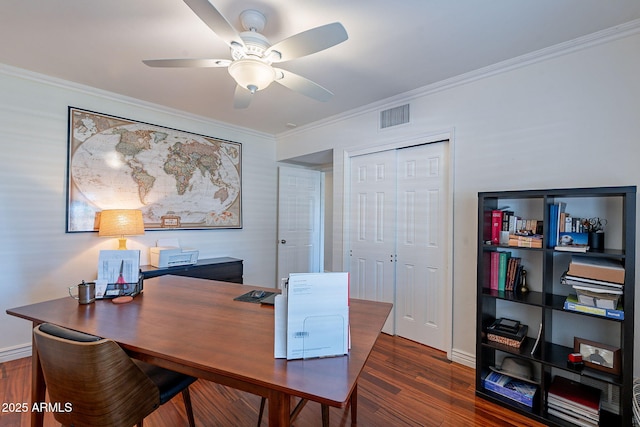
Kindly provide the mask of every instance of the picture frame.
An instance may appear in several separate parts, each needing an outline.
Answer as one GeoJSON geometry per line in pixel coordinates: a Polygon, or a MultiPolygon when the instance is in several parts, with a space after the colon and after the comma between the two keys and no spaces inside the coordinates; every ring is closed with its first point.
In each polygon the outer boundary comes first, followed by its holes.
{"type": "Polygon", "coordinates": [[[145,230],[206,229],[242,229],[242,144],[235,142],[69,106],[68,115],[67,204],[66,233],[97,231],[99,213],[106,209],[138,209],[142,211],[145,230]]]}
{"type": "Polygon", "coordinates": [[[574,337],[574,352],[581,354],[585,366],[617,376],[621,374],[621,352],[620,348],[592,341],[582,338],[574,337]]]}

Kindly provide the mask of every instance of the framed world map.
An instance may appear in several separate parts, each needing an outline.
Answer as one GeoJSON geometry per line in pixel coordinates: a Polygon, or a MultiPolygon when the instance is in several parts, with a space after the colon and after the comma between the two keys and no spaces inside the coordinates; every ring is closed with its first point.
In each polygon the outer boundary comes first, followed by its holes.
{"type": "Polygon", "coordinates": [[[69,107],[68,163],[67,192],[67,232],[97,231],[97,214],[105,209],[142,209],[146,230],[161,229],[195,229],[242,228],[241,184],[242,146],[238,143],[200,135],[127,119],[69,107]]]}

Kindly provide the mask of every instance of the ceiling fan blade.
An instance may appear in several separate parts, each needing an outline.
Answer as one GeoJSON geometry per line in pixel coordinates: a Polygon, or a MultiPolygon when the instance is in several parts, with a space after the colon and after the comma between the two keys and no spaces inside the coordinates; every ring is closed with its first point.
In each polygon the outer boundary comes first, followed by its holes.
{"type": "Polygon", "coordinates": [[[253,96],[250,91],[244,88],[237,84],[234,95],[234,109],[244,109],[248,107],[251,102],[253,96]]]}
{"type": "Polygon", "coordinates": [[[318,52],[338,44],[348,39],[348,35],[342,24],[337,22],[318,27],[299,33],[281,41],[272,46],[266,51],[264,57],[268,56],[272,52],[277,52],[281,55],[279,59],[274,59],[273,62],[281,62],[286,61],[318,52]]]}
{"type": "Polygon", "coordinates": [[[194,67],[198,68],[217,67],[228,67],[232,60],[212,59],[193,59],[166,59],[144,60],[141,62],[151,67],[194,67]]]}
{"type": "Polygon", "coordinates": [[[235,42],[243,45],[243,43],[237,32],[220,12],[207,0],[183,0],[201,20],[217,35],[230,46],[235,42]]]}
{"type": "Polygon", "coordinates": [[[281,77],[274,80],[278,83],[292,90],[319,101],[324,102],[328,101],[333,95],[333,93],[319,85],[299,75],[282,69],[275,68],[276,71],[281,77]]]}

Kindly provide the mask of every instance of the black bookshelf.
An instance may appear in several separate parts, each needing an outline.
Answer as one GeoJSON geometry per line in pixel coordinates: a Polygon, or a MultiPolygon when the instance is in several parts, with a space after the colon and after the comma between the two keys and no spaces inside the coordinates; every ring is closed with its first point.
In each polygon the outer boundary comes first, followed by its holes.
{"type": "Polygon", "coordinates": [[[556,426],[569,426],[573,425],[547,413],[546,393],[554,376],[559,375],[602,389],[617,389],[618,399],[608,400],[600,415],[601,423],[615,423],[610,425],[632,426],[632,412],[635,262],[636,186],[512,191],[478,192],[476,380],[476,395],[546,424],[556,426]],[[593,314],[564,310],[564,302],[572,287],[560,284],[560,276],[567,268],[572,255],[619,260],[625,266],[625,277],[623,301],[624,320],[611,319],[593,314]],[[606,233],[613,247],[579,254],[558,251],[549,245],[547,232],[550,226],[549,207],[558,202],[565,202],[567,211],[576,208],[581,216],[593,215],[608,218],[606,233]],[[484,388],[483,377],[504,356],[516,356],[532,362],[540,385],[532,409],[484,388]],[[518,213],[521,208],[523,217],[536,217],[543,222],[543,248],[527,248],[491,244],[491,211],[505,207],[518,213]],[[608,344],[620,349],[620,376],[588,368],[576,369],[566,362],[573,350],[572,336],[597,341],[591,334],[607,335],[608,344]],[[528,284],[531,289],[528,293],[498,291],[490,287],[490,253],[494,251],[509,251],[522,259],[527,271],[528,284]],[[519,349],[489,341],[485,338],[485,327],[498,317],[512,318],[522,316],[519,320],[529,324],[528,336],[519,349]],[[542,333],[536,352],[532,352],[541,323],[542,333]]]}

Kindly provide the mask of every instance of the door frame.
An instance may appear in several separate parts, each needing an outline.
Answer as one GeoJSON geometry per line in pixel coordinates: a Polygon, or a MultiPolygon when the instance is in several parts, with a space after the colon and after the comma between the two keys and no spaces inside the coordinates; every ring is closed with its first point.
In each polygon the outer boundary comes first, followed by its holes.
{"type": "Polygon", "coordinates": [[[445,302],[449,309],[446,324],[446,352],[448,360],[452,360],[453,344],[453,274],[454,268],[453,264],[454,216],[454,169],[455,165],[454,146],[454,128],[448,130],[429,134],[409,135],[373,145],[369,145],[343,150],[342,167],[343,178],[342,189],[343,193],[342,208],[342,219],[343,223],[342,236],[342,265],[349,267],[349,238],[350,226],[349,222],[350,198],[351,157],[384,151],[393,150],[431,143],[443,142],[448,144],[448,198],[446,202],[447,209],[450,214],[446,225],[445,236],[447,240],[447,252],[445,256],[446,269],[445,274],[445,302]]]}

